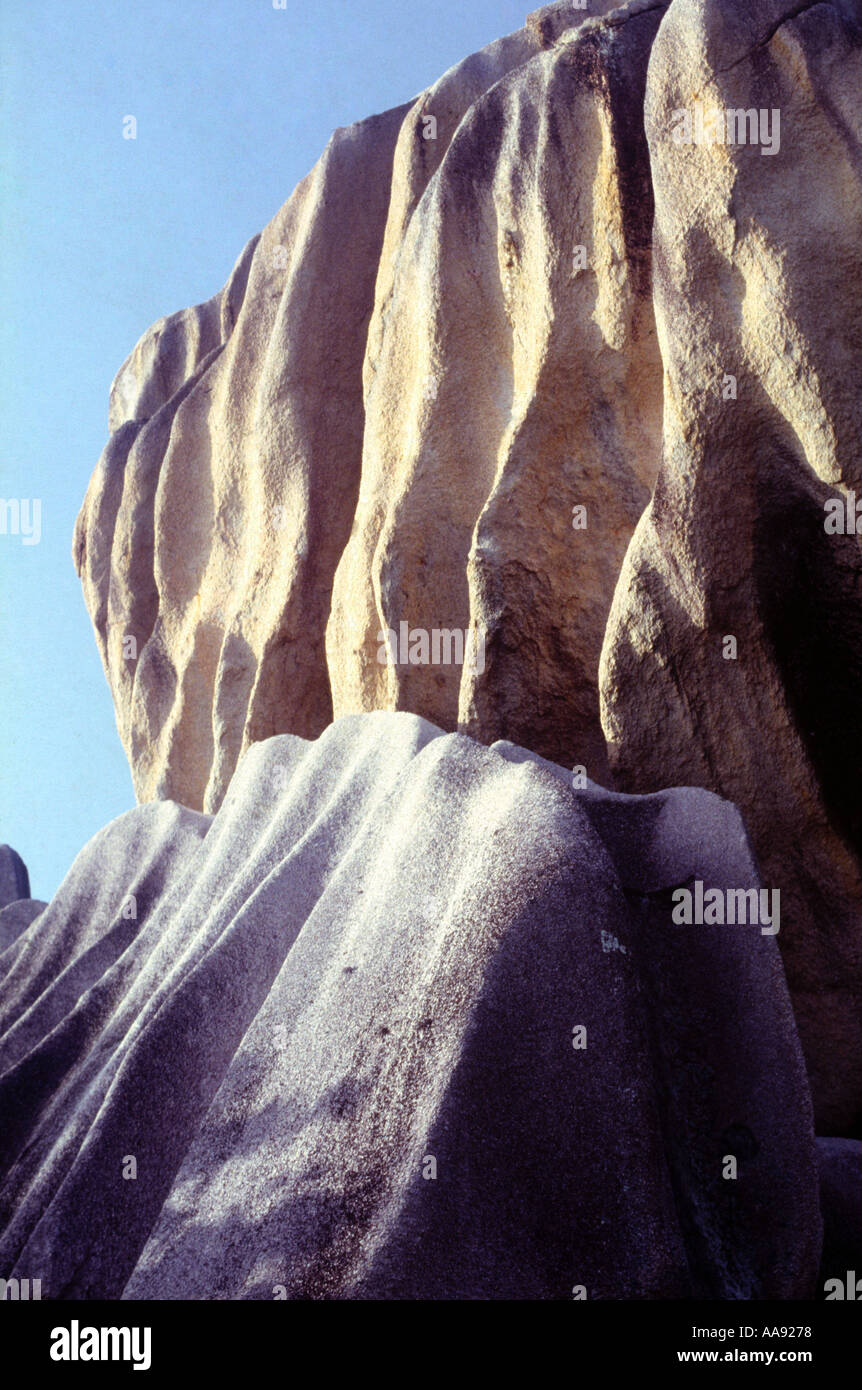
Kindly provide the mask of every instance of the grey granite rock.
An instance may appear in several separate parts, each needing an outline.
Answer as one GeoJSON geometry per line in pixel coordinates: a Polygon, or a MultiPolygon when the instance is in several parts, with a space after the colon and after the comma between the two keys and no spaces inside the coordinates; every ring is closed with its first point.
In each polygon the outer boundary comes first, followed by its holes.
{"type": "Polygon", "coordinates": [[[814,1291],[821,1245],[817,1158],[806,1081],[776,941],[753,927],[673,926],[669,889],[699,876],[713,886],[755,887],[758,880],[737,811],[709,793],[678,790],[640,799],[571,790],[556,771],[505,747],[489,749],[403,712],[338,719],[315,743],[282,734],[248,749],[215,818],[157,802],[115,820],[82,851],[54,901],[12,947],[0,994],[0,1273],[43,1279],[43,1297],[500,1299],[809,1297],[814,1291]]]}
{"type": "MultiPolygon", "coordinates": [[[[0,909],[0,956],[31,924],[47,906],[45,902],[29,898],[22,898],[14,901],[0,909]]],[[[3,972],[4,964],[0,959],[0,972],[3,972]]]]}
{"type": "Polygon", "coordinates": [[[23,860],[9,845],[3,844],[0,848],[0,910],[11,903],[30,896],[29,874],[23,860]]]}

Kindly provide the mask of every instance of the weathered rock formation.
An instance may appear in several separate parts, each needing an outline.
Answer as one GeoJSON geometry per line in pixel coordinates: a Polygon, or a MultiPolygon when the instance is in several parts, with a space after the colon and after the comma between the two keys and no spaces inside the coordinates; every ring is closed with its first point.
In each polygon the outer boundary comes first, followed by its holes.
{"type": "Polygon", "coordinates": [[[21,899],[29,898],[30,891],[29,878],[26,866],[16,851],[4,843],[0,848],[0,911],[9,904],[21,899]]]}
{"type": "Polygon", "coordinates": [[[599,652],[617,573],[659,465],[661,370],[650,293],[649,254],[652,208],[642,110],[648,52],[664,7],[636,3],[608,24],[596,17],[618,7],[605,0],[586,18],[567,3],[535,12],[524,29],[460,63],[412,104],[335,133],[322,159],[257,241],[248,245],[222,295],[153,327],[120,370],[111,392],[111,439],[95,473],[76,530],[75,551],[140,800],[166,796],[208,811],[219,806],[243,747],[280,731],[315,737],[339,713],[402,707],[490,740],[507,736],[561,761],[578,759],[600,780],[606,769],[596,690],[599,652]],[[485,665],[382,666],[378,633],[403,622],[426,631],[483,629],[485,665]],[[573,529],[573,507],[586,507],[587,529],[573,529]]]}
{"type": "Polygon", "coordinates": [[[41,1278],[44,1298],[569,1298],[804,1297],[814,1294],[821,1247],[817,1160],[808,1090],[776,941],[753,926],[673,926],[669,889],[697,878],[714,888],[757,886],[756,873],[738,812],[707,792],[682,789],[642,798],[570,789],[565,773],[506,743],[490,749],[407,714],[378,713],[339,719],[314,744],[286,734],[248,750],[215,819],[162,800],[128,812],[82,850],[53,903],[0,958],[0,1269],[5,1277],[41,1278]],[[739,1165],[735,1182],[726,1180],[728,1155],[739,1165]]]}
{"type": "Polygon", "coordinates": [[[652,209],[642,111],[648,55],[663,7],[631,6],[627,22],[581,24],[517,67],[468,106],[436,169],[417,169],[418,119],[437,108],[435,88],[411,112],[399,138],[389,232],[398,254],[382,261],[365,365],[365,434],[360,493],[353,530],[335,578],[327,645],[335,711],[406,707],[485,739],[508,737],[558,761],[579,761],[603,779],[606,759],[596,695],[598,657],[613,589],[631,532],[648,498],[659,462],[661,369],[650,294],[649,252],[652,209]],[[402,623],[425,630],[474,628],[485,634],[484,669],[380,663],[379,632],[402,623]],[[401,212],[402,185],[410,188],[411,218],[401,212]],[[576,506],[584,507],[585,529],[573,529],[576,506]]]}
{"type": "Polygon", "coordinates": [[[676,782],[711,787],[741,807],[765,880],[783,894],[781,944],[823,1131],[858,1132],[862,1123],[862,557],[858,535],[827,534],[825,501],[854,489],[862,498],[862,179],[862,5],[851,3],[788,7],[775,0],[674,0],[653,47],[646,110],[655,201],[654,293],[664,369],[664,463],[653,499],[638,527],[619,582],[602,662],[603,717],[618,786],[643,792],[676,782]],[[675,144],[672,113],[690,106],[694,92],[706,110],[744,108],[780,115],[780,149],[768,156],[755,146],[675,144]]]}
{"type": "Polygon", "coordinates": [[[46,906],[44,902],[30,898],[30,886],[27,868],[20,856],[9,845],[0,845],[0,954],[33,921],[46,906]]]}
{"type": "Polygon", "coordinates": [[[862,0],[592,1],[586,15],[565,2],[535,12],[522,29],[455,67],[414,102],[336,133],[321,160],[239,262],[220,296],[154,326],[121,369],[111,394],[111,436],[79,517],[74,548],[140,799],[172,798],[196,810],[217,811],[244,749],[279,732],[314,738],[339,714],[378,709],[411,711],[489,743],[503,738],[638,793],[677,783],[707,787],[741,806],[766,881],[782,893],[782,946],[822,1130],[862,1134],[862,830],[858,731],[862,725],[862,571],[858,535],[826,532],[824,502],[862,494],[859,442],[862,74],[862,0]],[[385,632],[472,634],[479,661],[387,658],[385,632]]]}

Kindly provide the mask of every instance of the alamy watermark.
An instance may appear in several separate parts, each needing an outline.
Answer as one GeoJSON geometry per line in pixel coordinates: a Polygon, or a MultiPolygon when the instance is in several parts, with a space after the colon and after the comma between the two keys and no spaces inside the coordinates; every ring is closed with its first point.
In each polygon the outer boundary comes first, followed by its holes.
{"type": "Polygon", "coordinates": [[[24,498],[0,499],[0,536],[10,535],[20,536],[23,545],[38,545],[41,539],[41,500],[24,498]]]}
{"type": "Polygon", "coordinates": [[[843,1280],[838,1277],[825,1280],[824,1287],[825,1301],[862,1301],[862,1277],[857,1279],[856,1271],[847,1271],[843,1280]]]}
{"type": "Polygon", "coordinates": [[[760,145],[762,155],[774,156],[780,151],[781,118],[779,109],[763,109],[705,108],[701,102],[695,102],[692,108],[680,108],[673,111],[671,117],[671,137],[676,144],[703,146],[722,144],[729,146],[760,145]]]}
{"type": "Polygon", "coordinates": [[[780,889],[705,889],[703,881],[696,879],[693,890],[679,888],[673,891],[672,898],[675,905],[671,915],[675,925],[760,925],[761,935],[776,935],[780,928],[780,889]]]}
{"type": "Polygon", "coordinates": [[[827,534],[836,534],[847,535],[862,534],[862,497],[857,499],[855,491],[850,490],[845,496],[829,498],[823,504],[826,515],[824,519],[824,529],[827,534]]]}
{"type": "Polygon", "coordinates": [[[57,1361],[132,1361],[134,1370],[149,1370],[151,1363],[151,1329],[147,1327],[110,1327],[80,1326],[79,1320],[72,1320],[70,1327],[56,1326],[51,1333],[50,1359],[57,1361]]]}
{"type": "Polygon", "coordinates": [[[14,1277],[9,1279],[0,1278],[0,1302],[7,1301],[41,1301],[41,1279],[19,1279],[14,1277]]]}
{"type": "Polygon", "coordinates": [[[400,621],[397,637],[393,628],[383,629],[378,632],[378,662],[383,665],[463,665],[479,674],[485,670],[485,633],[483,629],[438,629],[410,628],[408,621],[400,621]]]}

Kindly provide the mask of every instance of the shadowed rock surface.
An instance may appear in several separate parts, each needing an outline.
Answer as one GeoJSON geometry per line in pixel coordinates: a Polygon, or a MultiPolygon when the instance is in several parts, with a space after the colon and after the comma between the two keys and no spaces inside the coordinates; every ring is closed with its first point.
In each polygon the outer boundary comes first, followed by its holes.
{"type": "Polygon", "coordinates": [[[823,1263],[820,1269],[820,1287],[828,1279],[847,1279],[848,1270],[855,1270],[856,1279],[862,1279],[862,1142],[848,1138],[818,1138],[818,1153],[820,1164],[820,1203],[823,1209],[823,1263]]]}
{"type": "Polygon", "coordinates": [[[664,369],[664,463],[653,498],[635,533],[617,589],[601,664],[603,719],[617,786],[644,793],[675,782],[709,787],[740,806],[766,883],[782,892],[781,945],[815,1099],[818,1128],[828,1133],[862,1133],[862,742],[862,553],[857,535],[827,533],[825,501],[862,493],[860,374],[862,359],[862,7],[859,3],[781,4],[776,0],[673,0],[652,51],[645,109],[656,212],[653,240],[654,294],[664,369]],[[758,145],[676,144],[673,113],[691,107],[695,91],[705,110],[737,109],[780,113],[780,148],[770,156],[758,145]]]}
{"type": "Polygon", "coordinates": [[[0,954],[31,924],[47,905],[44,901],[24,898],[9,904],[0,910],[0,954]]]}
{"type": "Polygon", "coordinates": [[[30,888],[28,871],[23,861],[14,849],[5,844],[0,846],[0,909],[21,899],[29,898],[30,888]]]}
{"type": "Polygon", "coordinates": [[[676,927],[670,921],[670,889],[694,877],[718,887],[758,884],[739,813],[707,792],[686,789],[638,799],[569,789],[564,773],[507,744],[489,749],[410,715],[378,713],[339,719],[313,744],[285,734],[247,751],[215,819],[163,801],[115,820],[82,851],[52,904],[0,957],[0,1270],[43,1280],[43,1297],[214,1298],[570,1298],[577,1285],[591,1298],[804,1297],[813,1293],[820,1255],[818,1172],[808,1091],[777,945],[755,927],[676,927]],[[739,1163],[735,1182],[722,1177],[728,1154],[739,1163]]]}
{"type": "Polygon", "coordinates": [[[862,1142],[837,1138],[820,1138],[817,1142],[821,1179],[821,1203],[824,1222],[824,1246],[819,1284],[822,1289],[827,1280],[836,1278],[845,1283],[848,1271],[854,1271],[854,1293],[856,1279],[862,1279],[862,1142]]]}
{"type": "Polygon", "coordinates": [[[35,918],[47,905],[43,902],[30,898],[29,874],[21,857],[9,845],[0,845],[0,955],[35,918]]]}

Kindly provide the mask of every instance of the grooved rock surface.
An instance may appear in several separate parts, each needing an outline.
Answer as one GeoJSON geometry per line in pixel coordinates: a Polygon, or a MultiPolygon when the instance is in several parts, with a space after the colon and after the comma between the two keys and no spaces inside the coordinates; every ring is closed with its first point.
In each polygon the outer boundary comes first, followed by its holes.
{"type": "Polygon", "coordinates": [[[490,749],[407,714],[381,712],[338,720],[313,744],[289,734],[258,743],[245,754],[215,819],[165,801],[138,808],[109,825],[81,852],[54,901],[0,958],[0,1267],[6,1276],[41,1278],[49,1298],[570,1298],[577,1285],[590,1297],[807,1297],[814,1291],[821,1246],[817,1160],[808,1091],[777,946],[755,927],[672,926],[669,889],[693,878],[720,887],[758,884],[737,810],[696,788],[637,798],[567,787],[565,773],[506,743],[490,749]],[[735,1182],[722,1177],[728,1154],[739,1163],[735,1182]]]}
{"type": "Polygon", "coordinates": [[[335,132],[324,155],[263,233],[246,248],[224,292],[206,305],[162,321],[150,330],[120,371],[111,393],[111,439],[96,470],[76,526],[75,557],[107,670],[139,800],[170,796],[193,808],[219,805],[244,744],[287,729],[313,737],[333,716],[323,645],[332,577],[350,531],[359,483],[363,427],[361,368],[387,209],[393,150],[406,107],[335,132]]]}
{"type": "Polygon", "coordinates": [[[458,64],[412,103],[335,133],[323,157],[262,234],[245,249],[225,290],[206,304],[158,322],[124,363],[111,391],[110,437],[77,522],[75,553],[140,801],[165,796],[207,812],[218,808],[243,748],[280,731],[316,737],[335,715],[379,708],[411,710],[484,739],[510,737],[558,760],[585,762],[596,779],[607,770],[596,688],[599,652],[616,576],[659,465],[661,369],[650,296],[649,245],[652,206],[641,108],[649,52],[664,6],[593,0],[586,15],[567,2],[531,14],[524,28],[458,64]],[[483,632],[485,658],[478,664],[381,665],[378,634],[403,622],[425,631],[483,632]],[[573,507],[586,507],[586,529],[573,529],[573,507]]]}
{"type": "Polygon", "coordinates": [[[708,786],[741,807],[766,883],[782,892],[781,945],[814,1093],[819,1130],[857,1133],[862,1123],[862,813],[859,729],[862,724],[862,555],[857,534],[827,534],[825,503],[851,489],[862,497],[860,362],[862,358],[862,99],[862,7],[859,3],[781,4],[776,0],[673,0],[652,51],[645,107],[655,201],[654,294],[664,368],[664,463],[652,501],[637,528],[617,588],[601,664],[603,719],[617,786],[642,793],[675,782],[708,786]],[[690,106],[695,92],[706,110],[748,108],[780,115],[780,148],[770,156],[755,145],[676,144],[673,112],[690,106]]]}
{"type": "MultiPolygon", "coordinates": [[[[598,659],[611,597],[632,529],[648,499],[659,463],[661,366],[653,319],[649,263],[652,206],[642,110],[648,56],[663,8],[633,6],[625,23],[586,22],[507,74],[467,109],[409,221],[395,208],[398,260],[381,268],[365,366],[366,410],[362,478],[354,528],[336,574],[327,642],[335,714],[357,709],[406,708],[484,739],[508,737],[560,761],[580,761],[601,779],[606,763],[596,690],[598,659]],[[381,663],[379,632],[408,628],[478,630],[484,635],[484,667],[381,663]],[[575,506],[585,507],[586,529],[573,529],[575,506]]],[[[417,146],[412,116],[399,139],[395,178],[412,186],[406,162],[417,146]]],[[[416,115],[437,107],[433,89],[416,115]]]]}
{"type": "MultiPolygon", "coordinates": [[[[0,909],[0,955],[40,914],[47,905],[44,901],[24,898],[15,901],[0,909]]],[[[4,968],[0,959],[0,972],[4,968]]]]}
{"type": "Polygon", "coordinates": [[[336,132],[321,160],[241,258],[221,295],[154,325],[121,369],[111,393],[110,437],[77,523],[74,549],[140,799],[171,798],[199,811],[216,812],[244,749],[279,732],[316,738],[335,716],[374,709],[411,711],[489,744],[502,738],[634,793],[678,783],[707,787],[741,807],[766,882],[782,894],[781,944],[822,1130],[862,1135],[862,602],[859,534],[827,532],[825,503],[862,500],[860,405],[862,242],[862,0],[631,0],[592,0],[586,13],[566,1],[532,13],[523,28],[455,66],[413,102],[336,132]]]}

